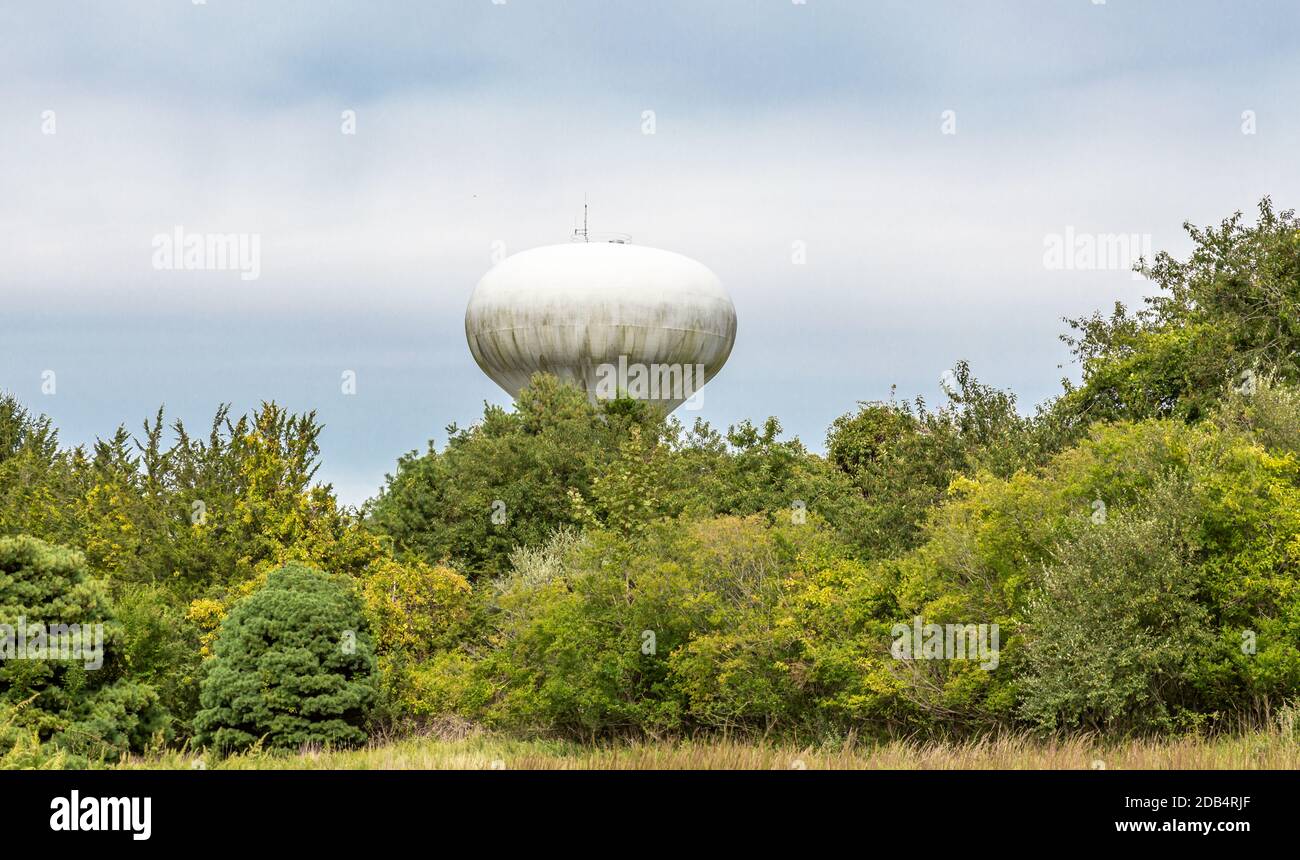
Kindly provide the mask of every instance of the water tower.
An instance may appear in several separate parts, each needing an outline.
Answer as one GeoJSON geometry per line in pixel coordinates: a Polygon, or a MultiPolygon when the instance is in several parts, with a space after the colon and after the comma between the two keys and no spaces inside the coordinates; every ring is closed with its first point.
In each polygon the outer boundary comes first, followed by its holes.
{"type": "Polygon", "coordinates": [[[634,245],[626,235],[593,235],[583,224],[570,243],[540,247],[508,257],[485,274],[472,294],[464,321],[470,351],[483,371],[514,398],[536,372],[544,371],[585,390],[593,401],[619,396],[645,400],[666,414],[685,402],[699,402],[691,396],[720,370],[731,352],[737,330],[734,304],[714,273],[697,261],[672,252],[634,245]]]}

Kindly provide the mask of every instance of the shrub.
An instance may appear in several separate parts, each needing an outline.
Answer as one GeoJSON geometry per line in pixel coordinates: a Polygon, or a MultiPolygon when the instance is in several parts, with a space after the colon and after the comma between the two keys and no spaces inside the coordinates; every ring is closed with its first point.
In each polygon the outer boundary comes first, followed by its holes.
{"type": "Polygon", "coordinates": [[[42,743],[38,732],[20,727],[15,724],[22,709],[8,704],[0,705],[0,770],[61,769],[75,763],[65,752],[48,743],[42,743]]]}
{"type": "Polygon", "coordinates": [[[81,757],[114,759],[127,750],[139,751],[168,724],[154,688],[124,678],[122,636],[102,584],[89,578],[82,554],[28,537],[0,539],[0,623],[11,625],[15,638],[20,622],[30,629],[35,625],[77,625],[79,632],[73,644],[91,650],[18,658],[15,641],[7,643],[0,655],[0,706],[9,709],[5,721],[12,730],[29,732],[39,744],[49,743],[81,757]],[[102,625],[102,641],[95,633],[96,625],[102,625]]]}
{"type": "Polygon", "coordinates": [[[472,589],[466,579],[448,567],[429,565],[418,560],[403,564],[389,559],[375,561],[366,572],[362,593],[368,615],[373,627],[382,687],[382,716],[388,723],[422,714],[413,674],[415,667],[439,653],[454,647],[468,632],[474,613],[472,589]]]}
{"type": "Polygon", "coordinates": [[[373,622],[377,649],[380,654],[400,654],[417,660],[450,646],[460,638],[471,614],[471,587],[464,577],[444,566],[433,566],[419,561],[402,564],[386,558],[373,563],[367,571],[363,587],[365,605],[373,622]]]}
{"type": "Polygon", "coordinates": [[[297,748],[305,744],[341,746],[357,744],[367,739],[363,727],[376,698],[377,678],[374,648],[360,601],[345,581],[295,563],[270,573],[264,586],[234,606],[221,624],[200,693],[201,709],[193,721],[198,740],[224,752],[248,747],[261,739],[270,747],[297,748]]]}
{"type": "Polygon", "coordinates": [[[198,709],[200,666],[200,628],[186,616],[183,608],[169,599],[165,589],[158,586],[125,586],[114,601],[114,610],[122,629],[122,648],[124,667],[129,676],[156,689],[161,702],[175,720],[174,728],[183,735],[188,735],[189,723],[198,709]]]}
{"type": "Polygon", "coordinates": [[[1022,714],[1040,726],[1052,729],[1125,730],[1178,729],[1194,722],[1199,698],[1195,689],[1195,666],[1209,657],[1212,638],[1208,608],[1197,598],[1205,591],[1200,568],[1191,562],[1190,524],[1184,520],[1190,490],[1182,482],[1169,484],[1151,497],[1142,513],[1118,514],[1079,532],[1078,536],[1062,544],[1055,554],[1059,560],[1045,571],[1040,593],[1029,602],[1025,622],[1026,675],[1022,683],[1022,714]]]}
{"type": "Polygon", "coordinates": [[[1300,607],[1294,599],[1300,568],[1294,537],[1300,530],[1300,466],[1292,455],[1274,456],[1242,434],[1168,419],[1100,426],[1083,443],[1056,456],[1040,474],[958,481],[949,502],[932,515],[925,544],[897,561],[900,620],[918,614],[938,623],[998,623],[1001,628],[1000,664],[995,672],[971,672],[959,661],[930,661],[926,682],[907,686],[904,696],[952,724],[999,725],[1024,715],[1041,725],[1086,725],[1118,729],[1152,729],[1193,722],[1193,711],[1210,719],[1229,718],[1255,702],[1285,702],[1300,684],[1300,607]],[[1077,661],[1053,637],[1086,637],[1077,661]],[[1243,636],[1255,640],[1256,651],[1242,650],[1243,636]]]}
{"type": "Polygon", "coordinates": [[[443,654],[419,667],[415,674],[421,712],[433,714],[440,708],[505,728],[580,736],[675,733],[701,727],[760,731],[772,727],[790,728],[809,713],[813,676],[803,656],[804,643],[785,602],[791,593],[803,594],[806,569],[817,570],[840,552],[823,522],[813,515],[801,525],[772,526],[759,516],[648,522],[632,533],[597,528],[580,537],[560,531],[545,548],[515,553],[513,574],[494,583],[496,594],[491,607],[492,632],[485,647],[443,654]]]}

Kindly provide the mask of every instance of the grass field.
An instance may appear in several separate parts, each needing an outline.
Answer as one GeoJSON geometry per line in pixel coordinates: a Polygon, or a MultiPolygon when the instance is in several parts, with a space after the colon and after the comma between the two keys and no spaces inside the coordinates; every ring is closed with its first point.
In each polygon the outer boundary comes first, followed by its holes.
{"type": "Polygon", "coordinates": [[[516,740],[479,732],[459,739],[409,738],[346,751],[306,750],[296,753],[252,752],[224,759],[183,752],[127,760],[121,768],[341,769],[993,769],[1300,769],[1300,737],[1278,731],[1205,740],[1139,741],[1105,744],[1083,737],[1048,742],[1019,735],[955,744],[921,744],[894,742],[881,745],[851,744],[815,747],[720,740],[588,745],[546,740],[516,740]]]}

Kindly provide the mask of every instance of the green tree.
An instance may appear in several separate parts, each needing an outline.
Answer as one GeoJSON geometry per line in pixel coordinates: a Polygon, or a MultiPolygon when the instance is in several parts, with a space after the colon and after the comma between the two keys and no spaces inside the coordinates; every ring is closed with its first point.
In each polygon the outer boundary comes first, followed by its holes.
{"type": "Polygon", "coordinates": [[[1210,659],[1213,640],[1208,608],[1202,600],[1204,571],[1193,560],[1194,530],[1183,519],[1189,515],[1191,489],[1184,480],[1156,487],[1140,511],[1117,511],[1093,528],[1085,528],[1056,548],[1056,560],[1044,571],[1038,593],[1029,601],[1025,614],[1025,675],[1021,684],[1022,714],[1042,727],[1103,731],[1181,729],[1194,726],[1204,701],[1195,692],[1197,665],[1210,659]]]}
{"type": "Polygon", "coordinates": [[[1064,337],[1082,368],[1082,385],[1068,389],[1059,407],[1072,422],[1085,424],[1097,420],[1173,417],[1194,421],[1206,415],[1225,392],[1248,383],[1248,374],[1276,373],[1284,382],[1300,379],[1300,224],[1292,211],[1276,212],[1267,197],[1259,205],[1257,222],[1245,225],[1239,211],[1216,227],[1183,226],[1196,245],[1185,261],[1162,251],[1140,269],[1160,290],[1134,313],[1118,303],[1109,318],[1098,314],[1068,321],[1074,333],[1064,337]]]}
{"type": "Polygon", "coordinates": [[[1048,411],[1029,419],[1017,413],[1015,395],[978,382],[965,362],[958,363],[945,387],[947,403],[939,409],[929,409],[920,397],[915,401],[862,403],[857,413],[836,418],[827,437],[828,459],[850,479],[865,501],[857,529],[857,543],[870,557],[887,557],[913,548],[921,541],[926,514],[943,499],[953,478],[983,471],[1003,478],[1039,463],[1066,441],[1048,411]]]}
{"type": "Polygon", "coordinates": [[[121,629],[113,614],[104,585],[90,578],[82,554],[29,537],[0,538],[0,624],[8,625],[0,634],[6,641],[0,645],[0,709],[7,710],[10,727],[29,731],[40,741],[82,757],[114,759],[128,751],[139,751],[168,725],[154,688],[127,678],[121,629]],[[30,632],[25,653],[18,652],[19,627],[30,632]],[[67,648],[49,649],[61,627],[67,648]],[[46,650],[32,653],[37,634],[45,637],[46,650]]]}
{"type": "Polygon", "coordinates": [[[73,469],[74,456],[59,449],[56,431],[45,416],[33,416],[11,396],[0,394],[0,535],[14,536],[27,534],[58,542],[69,542],[75,528],[71,502],[78,496],[79,489],[73,469]]]}
{"type": "Polygon", "coordinates": [[[917,615],[936,623],[998,623],[1002,631],[999,669],[986,673],[958,661],[931,661],[909,668],[920,675],[899,692],[914,706],[953,726],[1010,725],[1023,713],[1046,725],[1056,713],[1064,724],[1156,728],[1188,723],[1195,714],[1224,717],[1248,702],[1282,702],[1294,695],[1300,680],[1300,650],[1293,632],[1300,621],[1293,595],[1299,577],[1293,535],[1300,532],[1300,469],[1293,454],[1273,455],[1242,434],[1168,419],[1097,426],[1085,441],[1056,455],[1040,472],[1001,479],[986,474],[956,481],[947,502],[931,516],[922,545],[890,563],[900,622],[917,615]],[[1051,662],[1059,637],[1082,636],[1087,623],[1098,638],[1147,629],[1152,643],[1187,663],[1173,667],[1174,657],[1151,653],[1148,662],[1117,669],[1133,656],[1127,645],[1098,641],[1088,652],[1112,662],[1094,665],[1093,703],[1086,709],[1059,696],[1078,680],[1066,658],[1051,662]],[[1257,654],[1241,650],[1244,630],[1258,638],[1257,654]],[[1097,691],[1113,683],[1114,698],[1103,704],[1097,691]],[[1178,528],[1162,524],[1159,516],[1173,517],[1176,503],[1178,528]],[[1033,642],[1034,662],[1027,663],[1026,646],[1033,642]],[[1064,622],[1071,614],[1091,621],[1064,622]],[[1160,697],[1142,692],[1160,687],[1160,697]]]}
{"type": "Polygon", "coordinates": [[[201,709],[193,721],[199,741],[223,752],[245,748],[263,739],[271,747],[296,748],[304,744],[353,745],[366,740],[364,727],[376,698],[377,677],[374,647],[359,598],[345,580],[293,563],[270,573],[264,586],[234,606],[222,623],[201,689],[201,709]]]}
{"type": "Polygon", "coordinates": [[[319,463],[318,437],[322,428],[312,413],[294,415],[274,403],[264,403],[255,413],[231,420],[226,407],[218,409],[206,438],[192,436],[179,420],[171,425],[173,441],[166,442],[162,410],[144,425],[142,438],[134,438],[122,427],[109,440],[99,440],[82,468],[84,493],[77,503],[78,540],[94,567],[117,588],[133,585],[163,586],[180,601],[220,596],[289,560],[301,560],[338,572],[358,574],[381,553],[377,542],[359,527],[357,520],[339,507],[329,486],[312,483],[319,463]]]}
{"type": "Polygon", "coordinates": [[[620,444],[635,426],[651,447],[662,433],[662,422],[639,403],[618,400],[594,407],[584,392],[539,373],[520,396],[514,411],[487,406],[482,423],[466,429],[448,427],[449,440],[441,452],[431,444],[424,455],[406,454],[368,511],[372,528],[391,539],[399,556],[419,558],[431,564],[447,563],[472,579],[506,572],[510,553],[518,546],[539,546],[558,528],[581,524],[583,509],[573,504],[573,496],[590,501],[595,477],[619,454],[620,444]]]}

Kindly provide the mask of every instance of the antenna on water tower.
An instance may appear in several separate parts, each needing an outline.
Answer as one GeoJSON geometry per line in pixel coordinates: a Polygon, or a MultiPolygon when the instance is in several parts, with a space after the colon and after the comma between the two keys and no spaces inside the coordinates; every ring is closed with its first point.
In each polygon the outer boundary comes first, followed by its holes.
{"type": "Polygon", "coordinates": [[[573,234],[575,240],[580,239],[585,243],[589,242],[588,219],[588,211],[587,196],[584,192],[584,209],[583,226],[580,230],[575,227],[573,234]]]}
{"type": "MultiPolygon", "coordinates": [[[[571,236],[570,242],[577,243],[591,243],[592,234],[589,229],[589,207],[587,201],[587,194],[584,192],[583,218],[582,227],[576,226],[576,216],[573,221],[574,225],[571,236]]],[[[597,244],[605,243],[625,245],[630,244],[632,238],[629,234],[613,232],[601,232],[595,234],[597,244]]]]}

